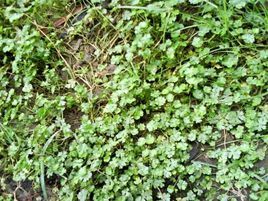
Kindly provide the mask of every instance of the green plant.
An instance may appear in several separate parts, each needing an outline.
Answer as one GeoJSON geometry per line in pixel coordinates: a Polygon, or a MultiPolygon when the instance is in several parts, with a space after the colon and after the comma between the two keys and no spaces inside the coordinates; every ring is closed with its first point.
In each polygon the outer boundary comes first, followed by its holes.
{"type": "MultiPolygon", "coordinates": [[[[0,140],[0,168],[7,174],[12,174],[15,180],[33,179],[36,187],[42,186],[43,196],[47,195],[48,182],[54,177],[59,177],[60,183],[55,185],[59,200],[240,200],[265,200],[267,196],[267,164],[259,167],[258,162],[266,158],[268,109],[267,100],[268,68],[267,31],[267,13],[264,1],[231,1],[181,0],[155,1],[141,0],[120,2],[115,0],[110,3],[108,9],[104,5],[105,1],[87,1],[87,14],[84,19],[69,28],[67,38],[61,40],[56,37],[57,29],[45,34],[37,23],[45,23],[49,16],[38,16],[38,9],[48,9],[54,5],[52,1],[29,3],[27,1],[5,2],[1,11],[0,44],[0,54],[3,58],[0,71],[0,140]],[[76,37],[83,39],[83,44],[94,47],[87,65],[73,65],[68,63],[65,56],[71,51],[65,45],[70,40],[76,42],[76,37]],[[69,73],[66,78],[61,77],[65,71],[69,73]],[[75,125],[74,120],[78,120],[79,126],[75,125]],[[34,21],[36,15],[38,20],[34,21]]],[[[85,60],[88,52],[80,49],[70,55],[78,60],[85,60]]]]}

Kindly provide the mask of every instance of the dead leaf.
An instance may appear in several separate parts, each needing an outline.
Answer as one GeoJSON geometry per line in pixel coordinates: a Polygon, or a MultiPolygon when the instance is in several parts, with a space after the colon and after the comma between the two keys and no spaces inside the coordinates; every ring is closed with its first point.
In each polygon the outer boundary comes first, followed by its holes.
{"type": "Polygon", "coordinates": [[[59,28],[67,22],[67,17],[65,16],[66,17],[61,17],[61,18],[57,20],[53,23],[54,27],[59,28]]]}
{"type": "Polygon", "coordinates": [[[81,6],[77,6],[72,12],[73,15],[75,15],[83,10],[85,7],[84,5],[79,5],[81,6]]]}
{"type": "Polygon", "coordinates": [[[63,25],[67,23],[68,19],[72,16],[77,14],[83,10],[84,8],[84,6],[82,5],[80,5],[76,7],[72,10],[72,12],[67,15],[56,20],[53,24],[55,28],[59,28],[63,26],[63,25]]]}
{"type": "Polygon", "coordinates": [[[74,45],[73,48],[74,51],[77,51],[80,47],[82,43],[82,39],[78,39],[74,45]]]}

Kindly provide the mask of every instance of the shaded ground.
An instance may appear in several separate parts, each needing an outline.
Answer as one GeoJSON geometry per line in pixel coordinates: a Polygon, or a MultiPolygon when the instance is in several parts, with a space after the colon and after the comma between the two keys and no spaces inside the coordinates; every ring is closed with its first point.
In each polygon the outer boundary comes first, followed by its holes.
{"type": "MultiPolygon", "coordinates": [[[[9,196],[11,195],[14,200],[21,201],[39,201],[43,200],[42,197],[42,193],[39,189],[35,189],[32,182],[28,180],[26,180],[22,182],[16,182],[10,178],[6,178],[2,183],[1,189],[0,190],[0,194],[3,196],[9,196]]],[[[50,201],[54,201],[58,200],[57,197],[57,196],[53,189],[53,185],[49,185],[49,184],[45,187],[47,187],[47,191],[48,195],[50,201]]],[[[51,183],[51,181],[49,181],[46,183],[51,183]]]]}

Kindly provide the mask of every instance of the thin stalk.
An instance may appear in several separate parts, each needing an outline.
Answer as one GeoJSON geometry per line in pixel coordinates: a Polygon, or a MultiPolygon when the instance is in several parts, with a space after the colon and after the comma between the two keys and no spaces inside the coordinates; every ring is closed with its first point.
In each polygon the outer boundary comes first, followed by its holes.
{"type": "Polygon", "coordinates": [[[227,4],[226,0],[223,0],[224,15],[224,17],[225,29],[227,32],[228,28],[228,24],[227,11],[227,4]]]}
{"type": "Polygon", "coordinates": [[[45,179],[45,175],[44,160],[43,156],[44,156],[47,149],[50,144],[54,138],[60,131],[55,132],[49,139],[48,139],[43,148],[42,152],[42,156],[40,162],[40,179],[41,187],[43,195],[44,200],[47,201],[48,201],[48,197],[46,189],[45,179]]]}

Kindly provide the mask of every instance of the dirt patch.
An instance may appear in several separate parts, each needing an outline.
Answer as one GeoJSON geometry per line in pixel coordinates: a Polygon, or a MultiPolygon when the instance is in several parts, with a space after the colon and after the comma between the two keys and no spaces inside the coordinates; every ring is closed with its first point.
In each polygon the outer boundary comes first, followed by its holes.
{"type": "MultiPolygon", "coordinates": [[[[9,177],[5,179],[2,178],[0,189],[0,195],[7,198],[7,197],[11,196],[14,200],[19,201],[41,201],[43,200],[41,191],[39,188],[35,188],[32,181],[28,180],[26,180],[19,182],[14,181],[12,178],[9,177]]],[[[54,185],[47,185],[46,188],[48,195],[49,201],[54,201],[58,200],[57,196],[52,187],[54,185]]]]}
{"type": "Polygon", "coordinates": [[[1,191],[1,195],[5,197],[5,196],[9,195],[13,195],[14,200],[22,201],[26,201],[41,200],[40,193],[38,190],[34,190],[33,185],[33,184],[31,181],[27,180],[19,182],[16,182],[10,178],[6,178],[3,183],[2,181],[1,191]]]}
{"type": "Polygon", "coordinates": [[[76,108],[71,108],[69,109],[65,109],[63,113],[64,118],[66,122],[67,123],[71,126],[71,130],[74,131],[80,127],[81,123],[81,118],[83,114],[83,113],[76,108]]]}

